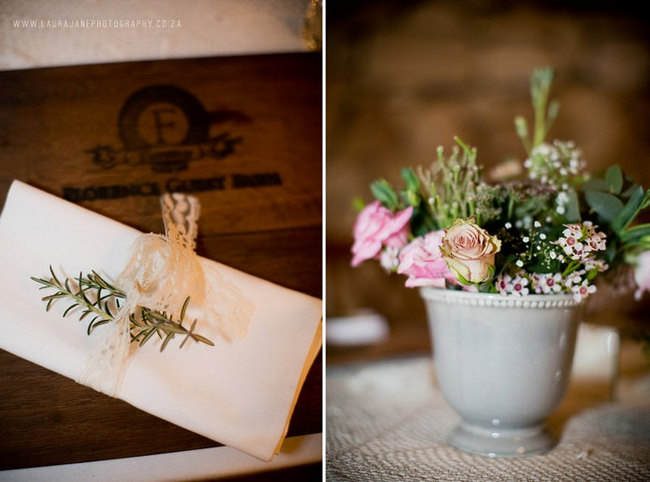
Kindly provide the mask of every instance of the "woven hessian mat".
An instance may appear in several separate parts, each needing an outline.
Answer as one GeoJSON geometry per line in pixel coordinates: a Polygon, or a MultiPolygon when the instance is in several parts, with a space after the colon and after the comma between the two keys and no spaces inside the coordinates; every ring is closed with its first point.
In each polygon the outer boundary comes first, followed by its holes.
{"type": "Polygon", "coordinates": [[[650,481],[650,397],[638,397],[633,400],[610,402],[602,401],[582,409],[571,403],[573,413],[556,429],[561,430],[560,444],[548,454],[518,458],[488,458],[465,453],[445,444],[445,438],[459,420],[458,415],[446,404],[435,380],[433,365],[427,357],[385,361],[371,364],[327,368],[327,440],[326,481],[430,480],[463,481],[650,481]]]}

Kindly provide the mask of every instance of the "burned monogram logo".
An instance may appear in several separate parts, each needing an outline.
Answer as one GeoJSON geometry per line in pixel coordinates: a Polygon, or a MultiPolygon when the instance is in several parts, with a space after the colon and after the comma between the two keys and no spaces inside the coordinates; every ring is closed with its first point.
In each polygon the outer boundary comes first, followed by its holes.
{"type": "MultiPolygon", "coordinates": [[[[206,159],[221,160],[235,153],[237,147],[242,141],[242,137],[232,135],[227,129],[251,122],[251,118],[239,111],[222,109],[210,112],[191,94],[180,88],[169,85],[157,85],[144,88],[132,94],[125,102],[119,114],[118,130],[122,145],[119,149],[109,145],[99,145],[86,151],[91,157],[93,163],[105,169],[112,169],[121,164],[127,166],[150,166],[154,173],[167,173],[188,171],[190,162],[206,159]]],[[[209,177],[181,178],[179,174],[165,179],[137,179],[133,182],[105,185],[71,186],[62,186],[63,197],[67,200],[77,202],[134,197],[157,196],[164,192],[182,192],[223,191],[229,189],[252,189],[281,186],[283,182],[279,173],[274,171],[248,173],[234,172],[222,173],[209,177]]]]}
{"type": "Polygon", "coordinates": [[[170,172],[187,170],[191,161],[209,158],[221,160],[234,153],[237,145],[242,141],[242,137],[233,136],[226,129],[218,130],[219,126],[250,122],[250,117],[238,111],[220,110],[208,112],[194,96],[181,88],[169,85],[154,85],[142,89],[134,93],[126,100],[119,114],[118,130],[123,147],[119,149],[109,145],[99,145],[86,151],[91,157],[93,163],[106,169],[110,169],[120,164],[135,166],[149,164],[154,172],[170,172]]]}

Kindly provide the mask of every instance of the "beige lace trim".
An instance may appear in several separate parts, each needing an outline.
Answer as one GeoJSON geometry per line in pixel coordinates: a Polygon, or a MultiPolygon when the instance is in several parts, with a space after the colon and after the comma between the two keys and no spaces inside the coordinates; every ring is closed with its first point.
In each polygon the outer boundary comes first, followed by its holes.
{"type": "Polygon", "coordinates": [[[190,306],[204,328],[210,328],[228,341],[244,337],[255,310],[254,303],[241,292],[237,286],[221,274],[220,270],[211,267],[207,278],[195,252],[200,206],[197,198],[178,193],[166,193],[161,198],[161,205],[166,234],[143,234],[136,239],[131,248],[131,257],[115,283],[126,293],[126,302],[116,314],[113,322],[98,329],[95,349],[87,361],[85,369],[77,381],[109,395],[116,396],[121,384],[130,354],[129,316],[141,307],[172,314],[177,319],[187,296],[191,297],[190,306]]]}

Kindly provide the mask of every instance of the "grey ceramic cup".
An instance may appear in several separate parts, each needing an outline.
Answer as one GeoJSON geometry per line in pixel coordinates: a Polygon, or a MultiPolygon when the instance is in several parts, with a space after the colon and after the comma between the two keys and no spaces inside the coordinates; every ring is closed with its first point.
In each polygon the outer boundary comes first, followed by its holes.
{"type": "Polygon", "coordinates": [[[464,451],[487,456],[522,456],[543,453],[551,449],[557,442],[556,438],[545,426],[544,419],[557,408],[566,393],[575,345],[580,303],[576,302],[571,295],[545,295],[507,296],[430,288],[421,288],[420,292],[426,304],[436,368],[441,389],[447,402],[461,417],[461,422],[447,438],[450,444],[464,451]]]}

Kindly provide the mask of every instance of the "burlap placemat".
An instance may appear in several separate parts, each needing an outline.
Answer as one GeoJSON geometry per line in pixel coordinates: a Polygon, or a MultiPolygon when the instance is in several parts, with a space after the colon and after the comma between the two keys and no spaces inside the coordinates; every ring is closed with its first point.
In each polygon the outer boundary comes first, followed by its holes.
{"type": "Polygon", "coordinates": [[[495,459],[467,454],[445,444],[445,437],[458,421],[458,416],[445,402],[436,382],[432,364],[427,356],[369,364],[328,368],[327,381],[327,446],[326,479],[331,481],[424,480],[465,481],[650,481],[650,397],[645,396],[626,401],[590,403],[590,407],[581,410],[579,400],[568,400],[572,413],[562,422],[560,444],[546,455],[517,458],[501,458],[495,459]]]}

